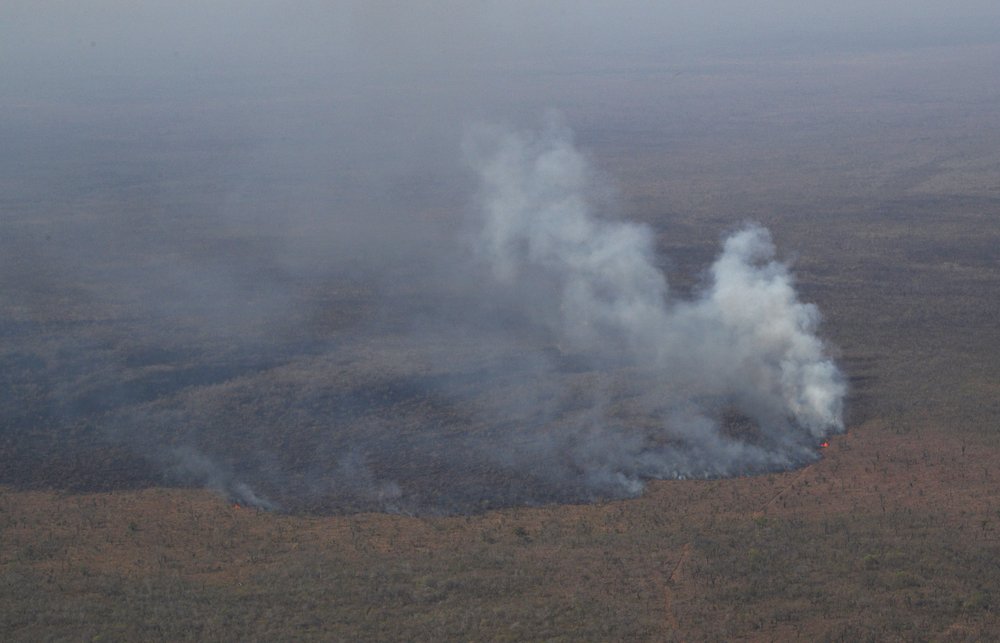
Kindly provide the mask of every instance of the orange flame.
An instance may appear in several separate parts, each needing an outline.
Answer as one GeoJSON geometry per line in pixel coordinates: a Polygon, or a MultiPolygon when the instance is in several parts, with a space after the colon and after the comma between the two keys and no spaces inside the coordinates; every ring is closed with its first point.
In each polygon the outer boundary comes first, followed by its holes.
{"type": "Polygon", "coordinates": [[[819,445],[821,449],[822,448],[828,448],[829,446],[829,442],[825,441],[819,445]]]}

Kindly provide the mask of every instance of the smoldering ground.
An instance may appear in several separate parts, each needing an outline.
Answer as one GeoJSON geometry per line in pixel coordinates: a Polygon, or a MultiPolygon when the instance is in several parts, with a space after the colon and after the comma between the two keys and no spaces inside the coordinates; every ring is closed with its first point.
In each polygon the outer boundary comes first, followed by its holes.
{"type": "MultiPolygon", "coordinates": [[[[817,444],[842,427],[843,380],[817,335],[819,312],[797,298],[789,269],[777,260],[768,232],[752,223],[728,235],[695,294],[674,295],[659,268],[651,230],[603,212],[608,192],[557,117],[536,133],[481,126],[468,129],[463,148],[470,186],[462,219],[412,224],[412,239],[391,234],[380,249],[377,224],[362,240],[377,258],[354,252],[349,261],[291,260],[281,251],[295,236],[277,225],[266,235],[247,235],[223,222],[201,223],[196,231],[165,217],[154,234],[86,223],[93,238],[57,241],[48,269],[5,290],[3,482],[87,489],[157,484],[207,485],[243,503],[294,511],[465,512],[500,506],[626,497],[640,493],[647,479],[744,475],[801,466],[817,458],[817,444]],[[131,255],[89,261],[107,248],[129,248],[131,255]]],[[[46,265],[19,252],[8,254],[32,266],[46,265]]]]}

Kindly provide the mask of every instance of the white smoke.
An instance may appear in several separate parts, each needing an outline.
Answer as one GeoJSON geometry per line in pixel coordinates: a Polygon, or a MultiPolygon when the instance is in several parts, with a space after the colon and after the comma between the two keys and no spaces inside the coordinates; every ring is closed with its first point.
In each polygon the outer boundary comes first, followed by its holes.
{"type": "Polygon", "coordinates": [[[597,486],[632,493],[642,478],[731,475],[798,466],[816,458],[817,445],[825,435],[842,430],[843,379],[816,334],[820,314],[814,305],[799,302],[788,267],[774,258],[775,249],[767,230],[755,224],[731,234],[710,271],[710,282],[691,300],[671,296],[664,274],[656,267],[653,232],[646,226],[598,216],[592,204],[593,173],[565,127],[554,121],[542,134],[532,135],[481,127],[469,134],[466,154],[481,178],[481,205],[475,244],[477,255],[488,267],[494,280],[525,308],[523,312],[549,331],[561,351],[626,368],[655,383],[655,389],[635,404],[659,417],[658,429],[638,439],[605,417],[573,443],[572,456],[597,486]],[[743,427],[742,433],[726,425],[735,421],[743,427]]]}
{"type": "Polygon", "coordinates": [[[170,464],[171,473],[183,480],[193,481],[226,497],[236,503],[245,506],[272,511],[280,508],[277,504],[258,494],[249,484],[233,478],[232,474],[208,456],[194,448],[185,446],[173,448],[167,451],[165,455],[170,464]]]}

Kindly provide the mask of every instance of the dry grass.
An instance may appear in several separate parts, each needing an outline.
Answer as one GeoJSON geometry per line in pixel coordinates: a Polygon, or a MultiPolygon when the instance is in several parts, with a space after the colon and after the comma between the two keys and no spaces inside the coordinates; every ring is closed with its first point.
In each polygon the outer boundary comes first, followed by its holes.
{"type": "Polygon", "coordinates": [[[773,638],[990,638],[999,630],[992,610],[1000,592],[998,548],[1000,459],[996,449],[951,440],[939,426],[914,426],[905,435],[874,420],[833,441],[823,461],[802,471],[736,480],[656,482],[641,499],[606,504],[505,510],[477,516],[421,519],[377,514],[325,517],[285,516],[228,505],[208,492],[165,490],[75,495],[5,490],[2,497],[4,630],[18,638],[51,638],[71,633],[168,638],[476,638],[480,639],[773,638]]]}

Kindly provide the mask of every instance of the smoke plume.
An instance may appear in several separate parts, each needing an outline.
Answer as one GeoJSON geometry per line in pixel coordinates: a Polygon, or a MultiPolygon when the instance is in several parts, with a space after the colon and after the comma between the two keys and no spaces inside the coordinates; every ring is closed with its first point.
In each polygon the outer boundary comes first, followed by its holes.
{"type": "Polygon", "coordinates": [[[605,406],[589,409],[589,417],[555,440],[585,483],[609,492],[630,493],[640,489],[643,478],[728,476],[799,466],[815,459],[817,445],[826,434],[842,430],[843,379],[816,334],[819,317],[816,307],[799,301],[788,268],[778,260],[768,231],[752,224],[728,236],[703,288],[691,299],[672,297],[664,276],[655,264],[653,232],[646,226],[598,216],[588,195],[595,178],[585,158],[573,146],[569,131],[555,122],[538,136],[481,128],[471,135],[466,149],[481,181],[481,214],[475,244],[477,257],[488,267],[493,280],[507,291],[505,300],[524,307],[521,312],[548,332],[559,351],[587,361],[599,373],[614,373],[618,389],[605,406]]]}

